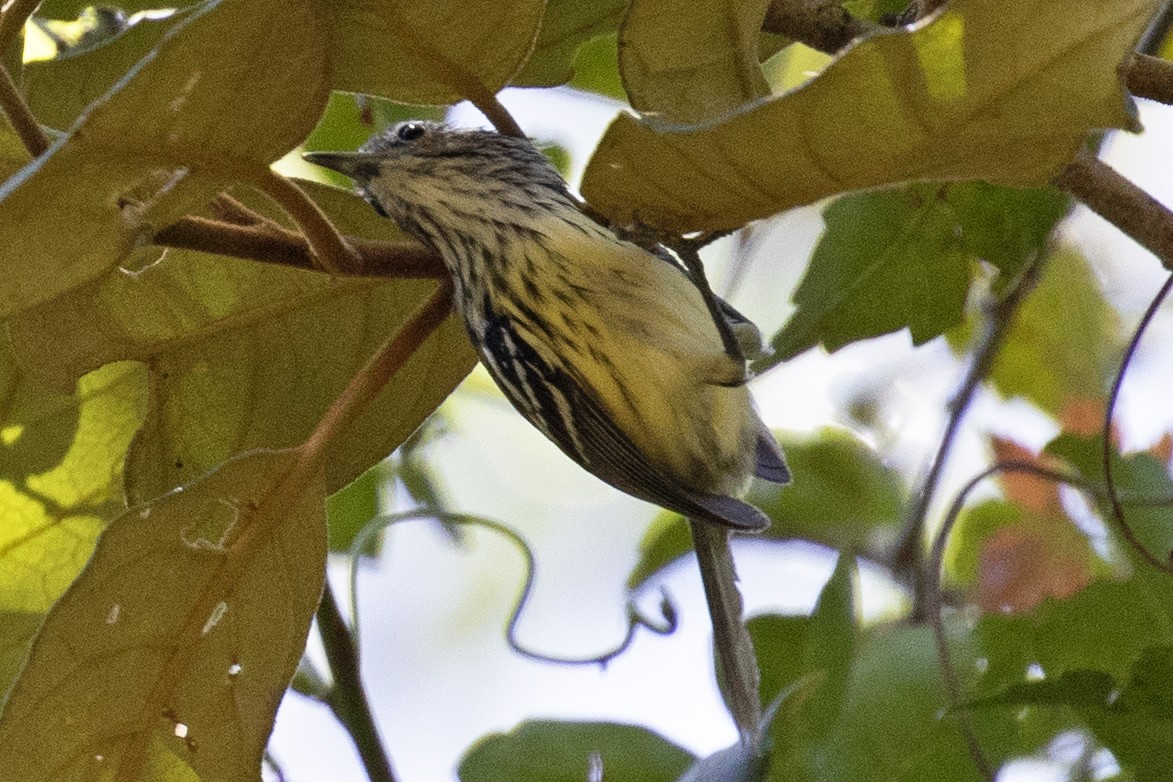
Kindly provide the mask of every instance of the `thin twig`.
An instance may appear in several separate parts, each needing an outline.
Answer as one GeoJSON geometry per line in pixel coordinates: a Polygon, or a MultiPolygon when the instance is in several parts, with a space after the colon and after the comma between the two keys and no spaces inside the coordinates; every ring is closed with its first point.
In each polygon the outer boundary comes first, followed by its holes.
{"type": "Polygon", "coordinates": [[[1128,367],[1136,352],[1143,336],[1173,286],[1173,275],[1170,275],[1146,310],[1127,347],[1114,380],[1105,411],[1101,434],[1102,444],[1102,466],[1107,494],[1113,518],[1126,541],[1141,558],[1158,570],[1173,574],[1173,559],[1168,551],[1164,552],[1164,559],[1157,558],[1139,539],[1127,521],[1113,475],[1111,439],[1112,424],[1114,412],[1128,367]]]}
{"type": "Polygon", "coordinates": [[[672,248],[681,259],[688,271],[693,283],[698,290],[721,339],[724,352],[740,367],[744,368],[746,360],[744,352],[734,333],[731,325],[725,316],[707,278],[699,255],[698,244],[686,241],[675,244],[672,248]]]}
{"type": "MultiPolygon", "coordinates": [[[[331,405],[308,438],[299,448],[299,457],[274,493],[280,497],[303,490],[322,467],[328,449],[363,413],[368,405],[428,338],[451,311],[452,286],[445,280],[424,303],[414,311],[402,327],[377,350],[331,405]]],[[[389,760],[382,748],[361,684],[357,650],[341,616],[327,580],[319,612],[319,621],[329,624],[322,634],[327,651],[336,690],[330,694],[331,707],[354,739],[373,782],[394,782],[389,760]]]]}
{"type": "Polygon", "coordinates": [[[1162,9],[1154,18],[1149,27],[1142,36],[1136,49],[1139,53],[1149,55],[1157,54],[1160,50],[1173,25],[1173,3],[1167,0],[1162,9]]]}
{"type": "Polygon", "coordinates": [[[37,122],[8,72],[6,68],[0,65],[0,108],[7,117],[25,147],[34,158],[44,153],[50,146],[49,138],[37,122]]]}
{"type": "Polygon", "coordinates": [[[1096,157],[1091,151],[1084,149],[1055,179],[1056,186],[1069,192],[1091,209],[1155,255],[1166,269],[1173,271],[1173,213],[1149,194],[1096,157]]]}
{"type": "Polygon", "coordinates": [[[1004,296],[987,307],[983,332],[974,350],[970,365],[948,405],[948,418],[930,465],[916,492],[891,559],[891,566],[894,572],[911,582],[914,599],[911,619],[916,622],[923,619],[924,600],[922,559],[923,555],[922,539],[930,508],[961,425],[977,391],[989,373],[997,354],[1005,341],[1018,309],[1039,278],[1047,253],[1041,250],[1028,264],[1004,296]]]}
{"type": "Polygon", "coordinates": [[[240,226],[267,227],[273,229],[283,230],[280,224],[256,212],[226,192],[221,192],[209,205],[209,209],[217,219],[240,226]]]}
{"type": "Polygon", "coordinates": [[[989,782],[994,782],[994,771],[980,744],[968,712],[960,708],[962,702],[961,687],[949,648],[942,611],[941,570],[946,544],[970,492],[985,479],[998,472],[1013,469],[1008,463],[989,468],[973,478],[964,486],[952,503],[934,539],[926,569],[924,593],[923,598],[926,618],[932,629],[949,710],[956,715],[970,755],[981,776],[989,782]]]}
{"type": "Polygon", "coordinates": [[[854,16],[836,0],[774,0],[768,7],[762,25],[762,31],[785,36],[826,54],[835,54],[857,38],[867,36],[886,28],[854,16]]]}
{"type": "Polygon", "coordinates": [[[268,766],[276,778],[276,782],[287,782],[287,778],[281,764],[271,752],[266,750],[263,759],[264,763],[268,766]]]}
{"type": "Polygon", "coordinates": [[[361,271],[361,259],[340,234],[320,208],[292,181],[275,172],[267,166],[247,166],[247,181],[268,195],[286,211],[303,232],[317,265],[332,274],[352,274],[361,271]]]}
{"type": "Polygon", "coordinates": [[[726,705],[738,729],[742,741],[754,754],[761,751],[762,708],[759,688],[760,674],[752,641],[743,621],[743,601],[737,586],[737,577],[731,552],[729,531],[706,522],[690,521],[690,527],[713,629],[715,652],[726,705]]]}
{"type": "Polygon", "coordinates": [[[413,313],[398,332],[374,354],[329,408],[303,447],[309,449],[316,448],[320,442],[332,442],[361,415],[371,400],[379,394],[399,369],[416,351],[452,310],[452,288],[450,280],[442,280],[433,295],[413,313]]]}
{"type": "MultiPolygon", "coordinates": [[[[279,231],[235,225],[200,217],[188,216],[159,231],[151,240],[156,245],[211,253],[302,269],[318,268],[304,236],[283,229],[279,231]]],[[[447,276],[438,255],[414,242],[392,242],[368,240],[355,237],[346,237],[346,241],[360,256],[363,276],[402,278],[443,278],[447,276]]]]}
{"type": "Polygon", "coordinates": [[[477,82],[480,89],[475,90],[476,94],[466,96],[474,106],[484,114],[498,132],[504,135],[519,138],[525,138],[525,133],[515,119],[499,100],[497,96],[486,89],[477,82]]]}
{"type": "Polygon", "coordinates": [[[350,735],[358,752],[370,782],[396,782],[390,759],[385,750],[366,695],[362,680],[358,649],[350,630],[343,619],[328,579],[317,613],[318,629],[334,682],[327,701],[334,714],[350,735]]]}

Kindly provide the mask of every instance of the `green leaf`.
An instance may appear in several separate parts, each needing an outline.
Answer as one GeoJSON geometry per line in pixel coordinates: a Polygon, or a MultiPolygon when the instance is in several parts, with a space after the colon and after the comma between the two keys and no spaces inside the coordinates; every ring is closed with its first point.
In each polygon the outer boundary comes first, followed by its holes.
{"type": "Polygon", "coordinates": [[[587,169],[582,190],[591,205],[621,225],[638,221],[675,232],[729,229],[832,194],[914,180],[982,180],[1019,187],[1045,185],[1079,148],[1090,130],[1112,127],[1136,128],[1134,114],[1115,73],[1160,3],[1156,0],[1088,0],[1075,15],[1062,3],[1007,4],[1001,0],[955,0],[926,24],[880,34],[857,43],[814,80],[798,90],[751,106],[718,122],[687,129],[660,130],[656,123],[621,114],[607,131],[587,169]]]}
{"type": "Polygon", "coordinates": [[[1015,684],[999,693],[974,701],[969,707],[980,708],[995,705],[1039,705],[1071,707],[1088,723],[1096,737],[1139,782],[1160,782],[1168,777],[1169,765],[1173,757],[1173,647],[1164,646],[1147,648],[1133,666],[1126,680],[1119,683],[1111,674],[1096,670],[1073,670],[1053,679],[1015,684]]]}
{"type": "Polygon", "coordinates": [[[689,753],[646,729],[634,726],[608,723],[583,723],[530,721],[522,723],[508,734],[493,734],[483,738],[470,748],[461,761],[458,772],[461,782],[581,782],[587,778],[591,755],[598,753],[607,782],[667,782],[678,779],[692,763],[693,757],[689,753]]]}
{"type": "Polygon", "coordinates": [[[569,83],[571,87],[626,102],[627,97],[619,71],[617,35],[608,35],[593,40],[580,47],[574,66],[574,74],[569,83]]]}
{"type": "MultiPolygon", "coordinates": [[[[801,723],[780,724],[774,738],[778,745],[790,749],[776,758],[768,778],[771,782],[851,780],[855,782],[968,782],[980,779],[954,718],[943,715],[945,701],[931,631],[923,627],[883,627],[870,632],[861,643],[847,683],[839,718],[827,735],[800,740],[793,734],[802,732],[801,723]]],[[[1013,720],[1002,711],[985,715],[978,725],[986,752],[998,760],[1013,735],[1013,720]]],[[[971,654],[954,651],[959,667],[972,662],[971,654]]]]}
{"type": "Polygon", "coordinates": [[[1042,249],[1057,224],[1071,209],[1072,201],[1067,195],[1053,188],[1039,188],[1021,189],[994,185],[979,181],[952,183],[945,190],[945,198],[954,211],[962,244],[972,255],[995,266],[999,271],[999,289],[1017,277],[1027,263],[1042,249]]]}
{"type": "Polygon", "coordinates": [[[537,37],[545,4],[542,0],[409,0],[404,2],[372,4],[366,0],[339,0],[326,6],[332,22],[331,52],[336,90],[378,95],[404,103],[430,105],[455,103],[462,99],[494,94],[509,83],[529,55],[537,37]]]}
{"type": "Polygon", "coordinates": [[[765,615],[751,618],[746,622],[758,659],[761,673],[760,693],[763,704],[768,704],[805,675],[812,672],[810,655],[805,652],[811,632],[811,618],[807,616],[789,616],[765,615]]]}
{"type": "Polygon", "coordinates": [[[32,159],[17,134],[12,128],[6,116],[0,113],[0,180],[6,179],[28,163],[32,159]]]}
{"type": "MultiPolygon", "coordinates": [[[[384,462],[380,462],[327,499],[327,508],[329,539],[329,551],[339,553],[349,553],[356,536],[379,512],[379,498],[380,492],[388,477],[388,470],[384,462]]],[[[372,544],[378,539],[371,538],[372,544]]]]}
{"type": "Polygon", "coordinates": [[[1108,705],[1103,702],[1079,710],[1091,727],[1097,739],[1110,749],[1122,765],[1135,773],[1137,782],[1160,782],[1167,779],[1173,758],[1173,651],[1167,646],[1147,650],[1134,666],[1117,699],[1108,705]]]}
{"type": "Polygon", "coordinates": [[[327,96],[324,32],[309,0],[211,0],[171,29],[153,53],[139,62],[109,93],[91,105],[70,134],[0,187],[0,224],[20,227],[0,233],[0,255],[8,260],[8,269],[0,278],[0,315],[8,315],[49,300],[114,268],[153,227],[165,225],[210,200],[219,190],[278,158],[301,140],[317,120],[327,96]]]}
{"type": "Polygon", "coordinates": [[[795,297],[799,310],[773,340],[778,352],[758,369],[775,364],[822,342],[831,351],[851,342],[908,327],[916,345],[939,335],[960,321],[976,261],[986,261],[1000,270],[994,286],[999,289],[1018,276],[1026,263],[1042,250],[1053,228],[1071,206],[1068,198],[1054,189],[1021,190],[974,181],[936,185],[912,185],[892,190],[843,196],[824,211],[826,228],[795,297]]]}
{"type": "Polygon", "coordinates": [[[997,530],[1021,523],[1023,516],[1021,508],[1009,502],[991,499],[976,503],[963,511],[949,537],[945,555],[946,570],[953,581],[971,588],[978,577],[980,557],[982,546],[997,530]]]}
{"type": "Polygon", "coordinates": [[[678,514],[665,511],[659,514],[646,531],[640,543],[640,560],[627,579],[628,590],[635,590],[661,569],[685,554],[693,550],[691,534],[687,521],[678,514]]]}
{"type": "Polygon", "coordinates": [[[1063,250],[1049,258],[1041,280],[1022,305],[997,356],[989,380],[1002,395],[1027,399],[1052,416],[1057,416],[1068,402],[1077,399],[1101,399],[1105,397],[1111,376],[1119,359],[1118,345],[1120,320],[1115,310],[1105,299],[1090,264],[1078,253],[1063,250]]]}
{"type": "Polygon", "coordinates": [[[533,50],[522,69],[512,81],[514,86],[554,86],[567,83],[579,70],[575,63],[581,47],[596,38],[617,32],[628,4],[627,0],[596,0],[592,2],[577,0],[548,0],[539,35],[533,50]]]}
{"type": "Polygon", "coordinates": [[[758,39],[768,0],[632,0],[619,32],[619,63],[625,89],[633,107],[642,113],[648,122],[663,125],[700,122],[716,117],[769,94],[769,89],[758,62],[758,39]]]}
{"type": "Polygon", "coordinates": [[[898,190],[847,195],[835,201],[823,212],[827,228],[814,253],[806,273],[793,297],[798,310],[772,341],[775,352],[772,362],[784,361],[820,343],[830,352],[853,342],[908,327],[914,344],[921,344],[961,321],[969,283],[969,261],[955,229],[956,219],[939,186],[912,186],[898,190]]]}
{"type": "Polygon", "coordinates": [[[853,557],[840,554],[833,574],[821,592],[811,616],[804,651],[805,668],[809,671],[826,671],[821,685],[814,691],[802,712],[803,718],[802,730],[808,735],[821,737],[827,734],[840,717],[848,690],[850,672],[855,658],[857,643],[857,621],[853,582],[856,577],[856,565],[853,557]]]}
{"type": "Polygon", "coordinates": [[[324,494],[319,480],[298,483],[287,476],[299,453],[254,453],[230,463],[204,480],[150,504],[131,509],[107,528],[85,570],[52,609],[0,717],[0,766],[9,778],[26,780],[104,777],[132,780],[157,779],[152,769],[177,763],[188,765],[200,779],[256,780],[276,709],[297,666],[323,583],[325,563],[324,494]]]}
{"type": "Polygon", "coordinates": [[[802,439],[783,438],[788,464],[801,479],[785,487],[759,482],[754,483],[748,500],[768,513],[773,523],[764,535],[779,539],[797,537],[845,550],[868,550],[882,543],[900,524],[906,492],[903,479],[898,471],[885,464],[882,455],[846,430],[826,428],[802,439]]]}
{"type": "Polygon", "coordinates": [[[1111,675],[1100,671],[1074,670],[1066,672],[1057,678],[1017,683],[996,694],[977,699],[966,704],[967,709],[995,705],[1002,706],[1041,705],[1065,705],[1079,707],[1098,707],[1108,705],[1116,682],[1111,675]]]}
{"type": "MultiPolygon", "coordinates": [[[[22,361],[46,381],[60,384],[93,366],[124,358],[150,360],[153,372],[152,414],[134,445],[127,468],[128,495],[139,502],[195,479],[234,454],[254,449],[289,447],[301,442],[363,363],[436,288],[434,280],[331,279],[316,273],[187,251],[169,251],[165,260],[135,275],[114,274],[12,321],[12,335],[22,361]]],[[[400,445],[466,375],[476,361],[460,320],[453,315],[421,346],[350,430],[330,445],[326,469],[327,492],[337,491],[400,445]]],[[[386,241],[400,236],[392,222],[378,217],[361,199],[349,192],[305,183],[305,188],[344,233],[386,241]]],[[[271,213],[273,208],[254,198],[256,209],[271,213]]]]}
{"type": "MultiPolygon", "coordinates": [[[[0,693],[6,693],[18,675],[23,665],[33,638],[40,628],[45,616],[44,612],[4,610],[0,610],[0,693]]],[[[5,598],[11,597],[6,583],[2,588],[5,598]]]]}

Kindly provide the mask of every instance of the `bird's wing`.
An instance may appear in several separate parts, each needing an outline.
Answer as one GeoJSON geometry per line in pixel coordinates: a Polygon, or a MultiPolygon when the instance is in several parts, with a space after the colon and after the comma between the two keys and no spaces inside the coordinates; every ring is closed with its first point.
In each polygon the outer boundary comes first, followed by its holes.
{"type": "Polygon", "coordinates": [[[626,434],[620,430],[600,403],[564,371],[550,364],[513,329],[508,318],[491,315],[483,323],[481,353],[485,364],[505,395],[522,415],[572,458],[597,477],[623,491],[694,519],[713,522],[745,531],[759,531],[769,525],[769,519],[759,509],[734,497],[699,492],[683,485],[647,459],[626,434]]]}

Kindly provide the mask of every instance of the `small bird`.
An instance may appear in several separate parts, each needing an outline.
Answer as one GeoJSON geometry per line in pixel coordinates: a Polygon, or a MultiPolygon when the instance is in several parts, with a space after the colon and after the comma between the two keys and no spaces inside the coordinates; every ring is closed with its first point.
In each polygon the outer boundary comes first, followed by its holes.
{"type": "Polygon", "coordinates": [[[760,531],[770,522],[760,510],[740,499],[753,475],[781,484],[791,479],[781,451],[752,406],[745,362],[729,356],[699,290],[679,265],[617,236],[585,215],[558,172],[528,140],[481,130],[452,129],[438,123],[411,121],[375,135],[356,152],[307,152],[305,159],[353,178],[358,192],[379,212],[440,255],[454,283],[454,298],[471,340],[490,374],[517,410],[565,453],[591,473],[624,492],[698,520],[744,531],[760,531]]]}

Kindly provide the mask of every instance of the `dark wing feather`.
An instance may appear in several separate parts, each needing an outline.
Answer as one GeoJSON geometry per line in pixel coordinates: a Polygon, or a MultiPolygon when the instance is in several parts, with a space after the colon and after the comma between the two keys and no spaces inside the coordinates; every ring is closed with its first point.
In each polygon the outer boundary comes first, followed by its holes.
{"type": "Polygon", "coordinates": [[[698,492],[683,485],[651,462],[614,423],[599,403],[566,373],[544,361],[537,351],[520,337],[505,317],[493,316],[486,320],[480,343],[481,353],[487,367],[502,390],[522,415],[572,458],[597,477],[627,493],[694,519],[712,522],[746,531],[760,531],[769,525],[769,519],[759,509],[734,497],[698,492]]]}

